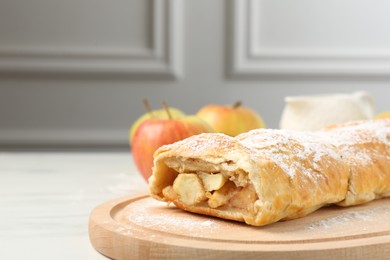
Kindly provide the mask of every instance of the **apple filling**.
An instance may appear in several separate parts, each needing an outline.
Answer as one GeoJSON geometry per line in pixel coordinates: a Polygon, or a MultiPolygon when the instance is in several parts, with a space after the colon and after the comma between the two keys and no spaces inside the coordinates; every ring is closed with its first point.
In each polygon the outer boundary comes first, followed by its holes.
{"type": "Polygon", "coordinates": [[[168,186],[163,189],[163,195],[170,200],[174,201],[177,200],[181,203],[190,206],[195,206],[207,203],[208,207],[215,209],[225,206],[226,207],[232,207],[240,209],[243,211],[252,211],[251,209],[258,197],[252,185],[247,184],[245,187],[237,186],[234,181],[231,180],[234,175],[230,178],[220,172],[214,173],[199,172],[197,173],[179,173],[173,182],[173,184],[168,186]]]}

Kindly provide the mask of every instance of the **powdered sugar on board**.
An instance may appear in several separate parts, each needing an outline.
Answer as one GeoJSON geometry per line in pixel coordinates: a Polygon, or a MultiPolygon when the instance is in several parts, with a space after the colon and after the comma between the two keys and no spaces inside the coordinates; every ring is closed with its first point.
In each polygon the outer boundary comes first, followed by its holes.
{"type": "Polygon", "coordinates": [[[133,202],[129,208],[123,210],[123,216],[127,222],[146,228],[166,232],[188,235],[192,235],[198,237],[207,237],[221,227],[217,219],[185,212],[172,206],[168,206],[166,203],[154,200],[155,199],[147,199],[133,202]]]}
{"type": "Polygon", "coordinates": [[[183,255],[182,259],[197,259],[206,257],[229,258],[240,259],[248,255],[259,258],[265,258],[272,256],[276,259],[287,259],[294,252],[297,259],[323,259],[331,253],[341,250],[339,255],[332,255],[333,259],[347,256],[360,256],[363,251],[365,256],[384,256],[389,255],[390,238],[390,215],[387,211],[390,207],[390,199],[379,200],[356,207],[331,207],[323,208],[314,213],[303,218],[276,223],[262,227],[251,227],[247,225],[235,223],[188,213],[166,206],[158,201],[150,202],[151,198],[144,194],[140,194],[118,199],[104,203],[93,210],[90,217],[89,231],[91,243],[101,253],[115,259],[142,258],[176,258],[183,255]],[[159,226],[154,224],[152,228],[143,227],[145,223],[150,226],[153,217],[137,218],[137,211],[139,215],[147,214],[158,215],[164,214],[170,224],[177,218],[180,223],[188,224],[182,217],[190,219],[193,224],[191,228],[185,227],[180,231],[177,224],[171,229],[167,228],[168,224],[160,223],[167,231],[159,230],[159,226]],[[136,217],[138,225],[131,221],[136,217]],[[149,209],[144,210],[142,204],[149,209]],[[307,252],[306,258],[301,256],[307,252]],[[197,222],[204,225],[196,226],[197,222]],[[316,251],[321,253],[313,255],[316,251]],[[278,254],[284,252],[282,256],[278,254]]]}
{"type": "Polygon", "coordinates": [[[129,237],[139,237],[152,241],[166,241],[174,237],[183,237],[192,241],[197,240],[211,240],[231,243],[233,241],[247,244],[262,243],[286,243],[304,241],[331,241],[373,236],[380,234],[390,234],[390,199],[378,200],[358,206],[348,207],[331,206],[323,208],[305,217],[293,220],[283,221],[260,227],[254,227],[238,222],[224,220],[207,216],[189,213],[146,196],[142,196],[135,200],[121,201],[115,205],[110,205],[116,210],[111,215],[116,224],[111,226],[112,221],[107,221],[106,225],[114,228],[114,232],[129,237]]]}
{"type": "Polygon", "coordinates": [[[390,211],[390,205],[385,205],[374,208],[359,209],[361,210],[355,208],[355,211],[350,211],[342,213],[342,214],[326,218],[316,221],[304,227],[305,229],[324,232],[331,230],[334,232],[333,229],[341,230],[353,226],[359,225],[363,231],[367,228],[368,223],[375,225],[375,224],[379,224],[378,220],[381,222],[390,220],[388,216],[390,211]]]}

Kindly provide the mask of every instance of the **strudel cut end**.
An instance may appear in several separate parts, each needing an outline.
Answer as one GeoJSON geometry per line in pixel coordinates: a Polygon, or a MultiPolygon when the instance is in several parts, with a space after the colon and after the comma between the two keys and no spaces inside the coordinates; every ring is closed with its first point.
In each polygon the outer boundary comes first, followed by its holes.
{"type": "Polygon", "coordinates": [[[367,121],[331,127],[317,132],[303,132],[268,129],[258,129],[233,137],[217,133],[200,134],[172,144],[163,146],[156,151],[152,176],[149,180],[150,194],[153,198],[175,204],[179,208],[191,212],[232,220],[244,222],[250,225],[261,226],[279,221],[302,217],[326,205],[335,204],[346,206],[367,202],[390,194],[390,155],[388,142],[390,121],[383,120],[379,121],[367,121]]]}

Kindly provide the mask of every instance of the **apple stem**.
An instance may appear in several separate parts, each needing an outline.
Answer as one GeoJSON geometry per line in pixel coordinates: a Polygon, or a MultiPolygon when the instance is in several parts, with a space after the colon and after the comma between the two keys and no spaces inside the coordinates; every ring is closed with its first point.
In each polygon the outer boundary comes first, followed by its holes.
{"type": "Polygon", "coordinates": [[[172,119],[172,116],[169,110],[169,106],[168,105],[164,100],[163,105],[163,106],[167,114],[169,119],[172,119]]]}
{"type": "Polygon", "coordinates": [[[143,103],[145,108],[147,112],[150,116],[152,119],[154,116],[154,115],[152,111],[152,109],[148,100],[147,99],[143,99],[143,103]]]}
{"type": "Polygon", "coordinates": [[[234,103],[232,107],[236,109],[237,108],[241,106],[242,104],[242,102],[240,101],[238,101],[234,103]]]}

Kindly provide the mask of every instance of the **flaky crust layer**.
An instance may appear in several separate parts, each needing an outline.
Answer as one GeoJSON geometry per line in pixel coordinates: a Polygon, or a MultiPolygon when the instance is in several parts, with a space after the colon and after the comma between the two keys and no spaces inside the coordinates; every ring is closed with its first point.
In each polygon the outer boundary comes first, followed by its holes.
{"type": "Polygon", "coordinates": [[[302,217],[326,205],[337,204],[344,206],[354,205],[390,195],[390,120],[378,120],[374,121],[363,121],[329,127],[319,132],[299,132],[284,130],[258,129],[233,137],[215,133],[201,134],[170,145],[163,146],[156,151],[152,176],[149,181],[150,195],[156,199],[174,203],[179,208],[192,212],[233,220],[246,222],[251,225],[260,226],[283,220],[302,217]],[[227,177],[229,182],[234,182],[236,194],[220,207],[212,208],[208,205],[207,200],[192,205],[184,203],[171,187],[179,174],[196,174],[200,173],[221,174],[227,177]]]}

